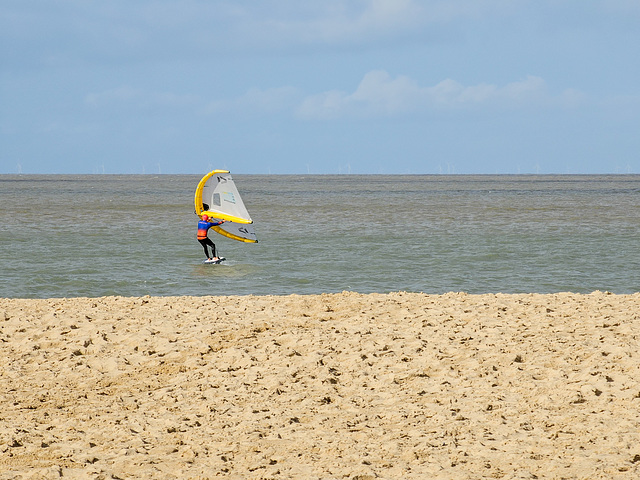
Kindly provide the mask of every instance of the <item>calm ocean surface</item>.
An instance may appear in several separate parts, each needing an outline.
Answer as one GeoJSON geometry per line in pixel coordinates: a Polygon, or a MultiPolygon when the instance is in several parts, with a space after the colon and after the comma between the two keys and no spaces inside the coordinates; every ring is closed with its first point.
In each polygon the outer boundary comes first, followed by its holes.
{"type": "Polygon", "coordinates": [[[332,293],[348,290],[362,293],[400,291],[435,293],[462,291],[470,293],[573,292],[610,291],[616,293],[640,292],[640,175],[607,176],[332,176],[232,175],[254,222],[260,244],[246,244],[209,234],[228,261],[221,265],[204,265],[202,248],[195,239],[197,218],[193,212],[193,193],[201,176],[185,175],[42,175],[0,175],[0,297],[34,298],[119,295],[136,296],[257,294],[264,295],[332,293]]]}

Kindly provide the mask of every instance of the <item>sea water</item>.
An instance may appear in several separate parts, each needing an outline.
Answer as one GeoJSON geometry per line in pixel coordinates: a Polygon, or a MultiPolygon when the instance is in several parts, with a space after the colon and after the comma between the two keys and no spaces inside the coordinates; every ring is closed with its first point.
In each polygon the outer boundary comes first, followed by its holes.
{"type": "Polygon", "coordinates": [[[312,294],[351,291],[363,293],[401,291],[436,293],[459,291],[471,293],[572,292],[588,293],[597,290],[625,293],[640,292],[640,176],[531,176],[261,175],[232,175],[254,222],[259,244],[244,244],[209,232],[226,262],[220,265],[203,265],[204,254],[196,236],[193,195],[200,176],[188,175],[0,175],[0,297],[36,298],[89,296],[252,295],[312,294]]]}

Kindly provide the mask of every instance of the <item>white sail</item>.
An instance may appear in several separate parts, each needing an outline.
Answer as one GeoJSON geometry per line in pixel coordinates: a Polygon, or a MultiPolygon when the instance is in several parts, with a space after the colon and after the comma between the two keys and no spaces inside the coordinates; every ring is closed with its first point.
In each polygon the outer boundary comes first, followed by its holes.
{"type": "Polygon", "coordinates": [[[258,241],[252,224],[253,222],[245,206],[229,172],[224,170],[214,170],[203,177],[197,186],[194,200],[196,214],[201,217],[205,214],[214,219],[226,220],[226,222],[218,226],[212,227],[217,233],[239,241],[254,243],[258,241]]]}

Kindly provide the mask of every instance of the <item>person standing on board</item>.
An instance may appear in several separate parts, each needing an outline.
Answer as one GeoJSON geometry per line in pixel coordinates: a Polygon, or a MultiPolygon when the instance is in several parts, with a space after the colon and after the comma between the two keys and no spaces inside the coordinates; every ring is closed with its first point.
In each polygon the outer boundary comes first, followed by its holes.
{"type": "Polygon", "coordinates": [[[218,222],[208,222],[209,218],[206,214],[202,216],[202,220],[198,222],[197,238],[201,245],[203,246],[204,252],[209,262],[210,261],[216,261],[220,260],[216,255],[216,247],[212,240],[208,236],[208,232],[209,228],[219,225],[225,222],[225,219],[218,222]],[[208,247],[211,247],[211,257],[209,254],[208,247]]]}

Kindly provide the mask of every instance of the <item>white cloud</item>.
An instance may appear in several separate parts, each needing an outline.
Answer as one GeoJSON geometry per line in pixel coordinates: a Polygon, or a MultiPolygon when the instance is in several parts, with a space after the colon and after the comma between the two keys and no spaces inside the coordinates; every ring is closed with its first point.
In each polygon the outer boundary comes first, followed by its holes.
{"type": "MultiPolygon", "coordinates": [[[[196,59],[210,59],[212,54],[224,55],[258,51],[285,52],[339,48],[342,53],[351,49],[372,48],[405,42],[432,43],[444,38],[448,41],[464,41],[464,35],[489,21],[496,20],[498,24],[510,25],[510,21],[535,12],[535,18],[544,18],[559,19],[561,26],[569,18],[592,29],[592,23],[577,15],[567,15],[573,9],[579,14],[582,10],[564,2],[532,2],[528,0],[324,0],[320,2],[302,2],[298,0],[187,0],[180,2],[165,0],[112,0],[108,2],[67,1],[61,2],[8,2],[0,5],[0,42],[12,47],[0,51],[0,59],[6,64],[72,65],[78,63],[101,63],[105,61],[121,64],[137,60],[154,61],[196,59]]],[[[615,25],[625,17],[630,17],[629,24],[638,18],[640,8],[638,0],[599,0],[592,9],[582,9],[592,15],[609,13],[611,19],[606,24],[615,25]]]]}
{"type": "Polygon", "coordinates": [[[206,109],[205,113],[216,114],[220,113],[238,115],[250,115],[273,114],[285,111],[290,111],[299,102],[302,95],[298,90],[292,87],[282,87],[278,88],[264,89],[253,88],[249,90],[244,94],[236,98],[225,100],[219,100],[211,102],[206,109]]]}
{"type": "Polygon", "coordinates": [[[350,2],[340,1],[328,2],[328,7],[310,19],[299,19],[288,23],[289,33],[298,33],[309,42],[338,42],[360,40],[372,36],[384,35],[414,29],[420,25],[422,16],[421,9],[417,3],[411,0],[367,0],[369,1],[350,2]]]}
{"type": "MultiPolygon", "coordinates": [[[[234,26],[232,30],[223,29],[235,38],[240,46],[292,48],[303,46],[337,45],[341,46],[375,44],[382,40],[387,42],[405,38],[425,36],[432,40],[434,36],[434,27],[448,25],[461,19],[510,15],[516,10],[513,4],[520,4],[523,0],[327,0],[321,2],[301,2],[297,0],[273,0],[259,4],[244,2],[244,7],[236,6],[230,19],[234,26]]],[[[231,15],[230,9],[225,14],[231,15]]]]}
{"type": "Polygon", "coordinates": [[[124,86],[97,93],[90,93],[85,96],[85,105],[94,108],[140,108],[144,109],[161,108],[184,108],[196,106],[199,101],[197,96],[193,95],[179,95],[169,92],[150,92],[144,91],[127,86],[124,86]]]}
{"type": "MultiPolygon", "coordinates": [[[[0,51],[0,61],[6,65],[31,64],[54,66],[107,64],[112,65],[131,64],[136,61],[153,62],[179,61],[188,63],[194,60],[207,62],[217,55],[233,55],[249,52],[289,53],[293,51],[309,54],[332,49],[345,53],[406,43],[416,46],[442,41],[463,43],[489,20],[509,26],[511,17],[517,19],[531,10],[542,16],[548,11],[550,2],[544,2],[539,8],[524,0],[325,0],[321,2],[301,2],[297,0],[267,0],[260,2],[249,0],[187,0],[180,2],[157,0],[86,2],[76,0],[63,2],[38,2],[39,9],[26,2],[10,2],[0,8],[0,42],[12,47],[0,51]]],[[[637,20],[640,2],[636,0],[611,0],[611,4],[602,2],[600,7],[587,12],[609,12],[612,19],[618,19],[622,13],[637,20]]],[[[566,11],[556,6],[555,16],[564,26],[566,11]]],[[[591,25],[579,16],[577,21],[591,25]]]]}
{"type": "Polygon", "coordinates": [[[240,51],[293,50],[339,46],[343,48],[394,41],[400,38],[429,34],[427,27],[483,13],[493,14],[505,0],[326,0],[320,2],[301,2],[297,0],[266,0],[258,3],[253,0],[186,0],[179,2],[164,0],[112,0],[108,2],[87,2],[70,0],[63,2],[39,2],[36,8],[28,2],[13,2],[0,6],[0,42],[13,47],[0,53],[5,60],[65,65],[77,62],[126,61],[133,59],[182,59],[186,56],[200,57],[204,53],[227,53],[240,51]]]}
{"type": "Polygon", "coordinates": [[[112,89],[98,93],[90,93],[85,96],[85,105],[93,107],[100,107],[116,103],[126,103],[130,102],[138,96],[138,92],[134,89],[128,86],[125,86],[114,89],[112,89]]]}
{"type": "MultiPolygon", "coordinates": [[[[300,117],[310,119],[325,119],[346,116],[385,116],[406,113],[431,111],[441,109],[457,109],[481,106],[506,108],[551,101],[545,82],[541,77],[529,76],[521,81],[513,82],[503,86],[484,84],[465,86],[449,78],[434,86],[420,87],[416,81],[406,76],[391,77],[386,71],[377,70],[367,73],[353,93],[348,93],[334,90],[310,96],[304,99],[296,112],[300,117]]],[[[570,97],[575,98],[575,91],[570,97]]]]}
{"type": "Polygon", "coordinates": [[[446,79],[433,86],[420,86],[416,80],[408,76],[401,75],[394,77],[384,70],[374,70],[366,73],[353,92],[331,90],[316,94],[305,96],[300,89],[289,86],[268,89],[252,88],[238,97],[211,101],[207,104],[200,97],[166,92],[148,92],[126,86],[86,95],[84,104],[92,109],[143,110],[164,110],[187,109],[200,112],[206,115],[220,115],[242,117],[285,114],[304,119],[323,119],[383,117],[476,109],[497,109],[534,108],[541,106],[574,108],[586,102],[586,96],[578,90],[568,89],[556,96],[551,95],[544,80],[535,76],[529,76],[522,80],[500,86],[486,83],[466,86],[452,79],[446,79]]]}

